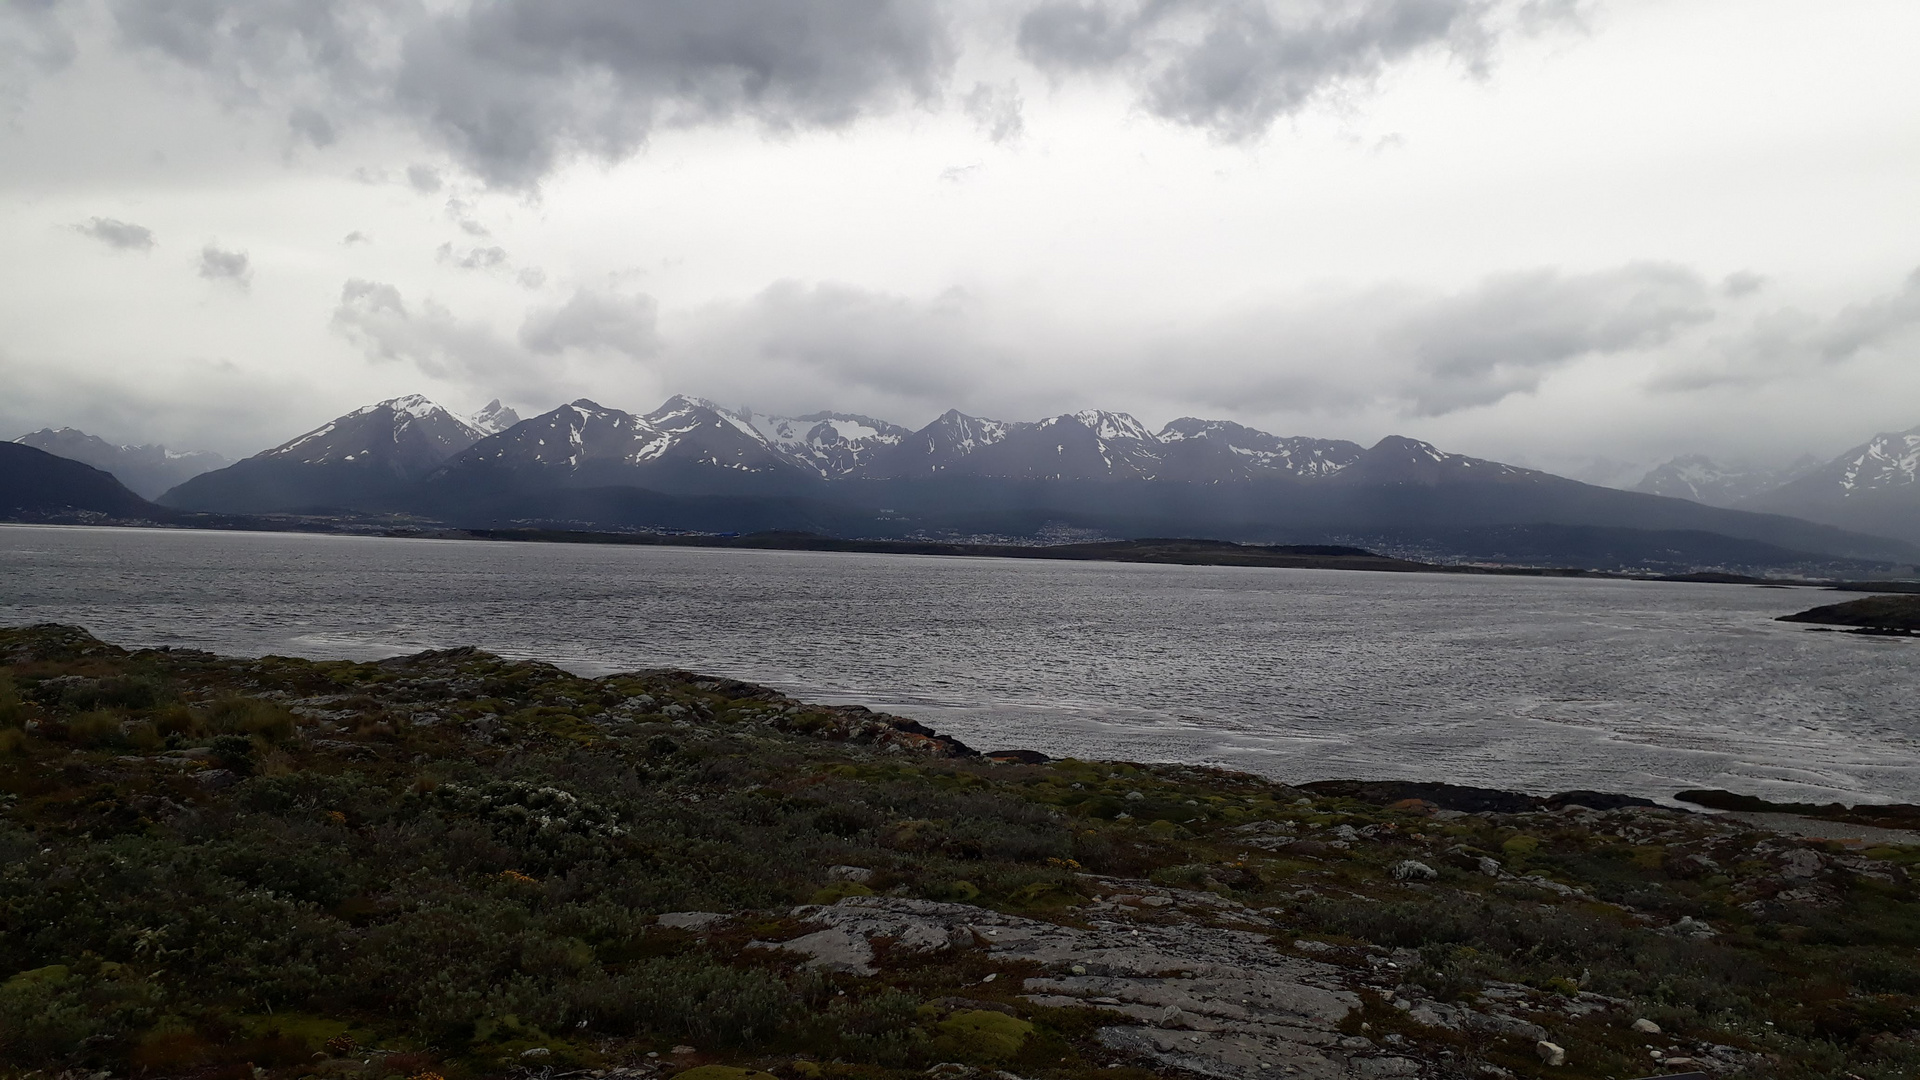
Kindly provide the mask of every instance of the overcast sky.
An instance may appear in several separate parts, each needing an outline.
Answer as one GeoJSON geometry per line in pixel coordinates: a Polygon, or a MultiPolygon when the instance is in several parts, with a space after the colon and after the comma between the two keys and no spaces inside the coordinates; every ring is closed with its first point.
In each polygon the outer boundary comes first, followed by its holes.
{"type": "Polygon", "coordinates": [[[1835,453],[1877,431],[1920,425],[1920,5],[1907,0],[970,0],[948,3],[876,0],[0,0],[0,434],[68,424],[111,438],[247,455],[365,402],[415,391],[467,411],[498,395],[527,416],[580,396],[639,412],[680,391],[766,412],[857,411],[917,427],[948,408],[1013,420],[1093,407],[1131,411],[1154,426],[1182,415],[1232,418],[1275,432],[1374,441],[1390,432],[1602,482],[1630,482],[1650,464],[1682,451],[1767,460],[1835,453]]]}

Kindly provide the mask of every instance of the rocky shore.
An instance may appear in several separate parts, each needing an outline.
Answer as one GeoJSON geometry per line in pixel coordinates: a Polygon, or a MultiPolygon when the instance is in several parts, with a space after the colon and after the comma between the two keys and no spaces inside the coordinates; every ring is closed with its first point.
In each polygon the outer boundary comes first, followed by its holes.
{"type": "Polygon", "coordinates": [[[1333,781],[1294,787],[1216,769],[1065,760],[1012,751],[983,754],[902,717],[801,702],[764,687],[674,670],[586,677],[460,648],[365,664],[121,649],[67,626],[0,629],[0,1075],[229,1078],[623,1076],[711,1080],[853,1078],[1430,1078],[1712,1076],[1893,1078],[1920,1069],[1920,916],[1907,808],[1730,806],[1694,813],[1598,792],[1538,796],[1432,784],[1333,781]],[[1856,830],[1801,836],[1768,817],[1856,830]]]}

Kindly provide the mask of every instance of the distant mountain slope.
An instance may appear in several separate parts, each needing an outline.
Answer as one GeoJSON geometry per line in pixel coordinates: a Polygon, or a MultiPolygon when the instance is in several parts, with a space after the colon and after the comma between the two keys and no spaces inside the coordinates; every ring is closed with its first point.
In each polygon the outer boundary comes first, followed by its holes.
{"type": "Polygon", "coordinates": [[[15,520],[58,520],[80,515],[103,515],[108,517],[155,520],[168,516],[165,511],[138,496],[109,473],[77,461],[18,443],[0,443],[0,518],[15,520]]]}
{"type": "Polygon", "coordinates": [[[1843,527],[1920,542],[1920,426],[1903,432],[1883,433],[1790,482],[1748,498],[1737,504],[1743,509],[1786,514],[1843,527]]]}
{"type": "Polygon", "coordinates": [[[74,428],[63,427],[57,429],[45,428],[20,437],[16,442],[107,471],[142,498],[151,499],[194,476],[227,466],[227,459],[210,452],[174,452],[161,445],[117,445],[74,428]]]}
{"type": "Polygon", "coordinates": [[[362,407],[283,444],[224,469],[198,476],[161,495],[159,503],[182,509],[248,514],[325,509],[380,509],[391,505],[402,491],[481,438],[480,432],[442,407],[417,394],[362,407]]]}
{"type": "Polygon", "coordinates": [[[1744,500],[1782,485],[1818,467],[1818,462],[1810,456],[1784,468],[1721,464],[1703,455],[1693,454],[1676,457],[1650,470],[1632,490],[1644,493],[1686,499],[1712,506],[1729,507],[1738,505],[1744,500]]]}

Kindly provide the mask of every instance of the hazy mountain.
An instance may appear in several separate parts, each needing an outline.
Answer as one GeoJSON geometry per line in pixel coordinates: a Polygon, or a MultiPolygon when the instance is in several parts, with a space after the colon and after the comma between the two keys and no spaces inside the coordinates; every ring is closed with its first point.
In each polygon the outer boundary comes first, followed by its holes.
{"type": "Polygon", "coordinates": [[[228,465],[227,460],[212,452],[174,452],[161,445],[118,445],[76,429],[63,427],[58,429],[46,428],[21,437],[14,441],[108,472],[142,498],[149,499],[192,477],[228,465]]]}
{"type": "Polygon", "coordinates": [[[1738,505],[1741,501],[1778,487],[1816,468],[1819,463],[1809,455],[1790,466],[1778,468],[1742,464],[1722,465],[1703,455],[1694,454],[1677,457],[1652,469],[1632,490],[1646,493],[1686,499],[1712,506],[1729,507],[1738,505]]]}
{"type": "Polygon", "coordinates": [[[0,519],[46,521],[80,520],[100,516],[116,518],[156,520],[167,516],[165,511],[138,496],[107,471],[21,443],[0,443],[0,519]]]}
{"type": "Polygon", "coordinates": [[[1920,542],[1920,426],[1904,432],[1884,433],[1789,482],[1741,501],[1742,509],[1788,514],[1841,527],[1920,542]]]}
{"type": "Polygon", "coordinates": [[[498,398],[491,401],[470,419],[470,425],[483,435],[491,435],[505,430],[520,422],[520,418],[512,408],[504,406],[498,398]]]}
{"type": "Polygon", "coordinates": [[[258,513],[329,509],[377,509],[392,503],[396,495],[481,438],[481,432],[435,403],[417,394],[365,406],[271,449],[220,470],[200,475],[164,493],[157,501],[176,508],[234,513],[258,513]]]}

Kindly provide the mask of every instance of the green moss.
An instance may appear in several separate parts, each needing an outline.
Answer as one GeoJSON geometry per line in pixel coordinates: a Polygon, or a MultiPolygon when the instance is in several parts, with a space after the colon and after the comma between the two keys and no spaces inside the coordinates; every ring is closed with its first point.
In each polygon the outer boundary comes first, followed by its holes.
{"type": "Polygon", "coordinates": [[[981,1010],[969,1010],[955,1013],[936,1025],[937,1036],[933,1048],[941,1055],[972,1062],[1002,1062],[1017,1055],[1035,1030],[1033,1024],[997,1011],[981,1010]]]}

